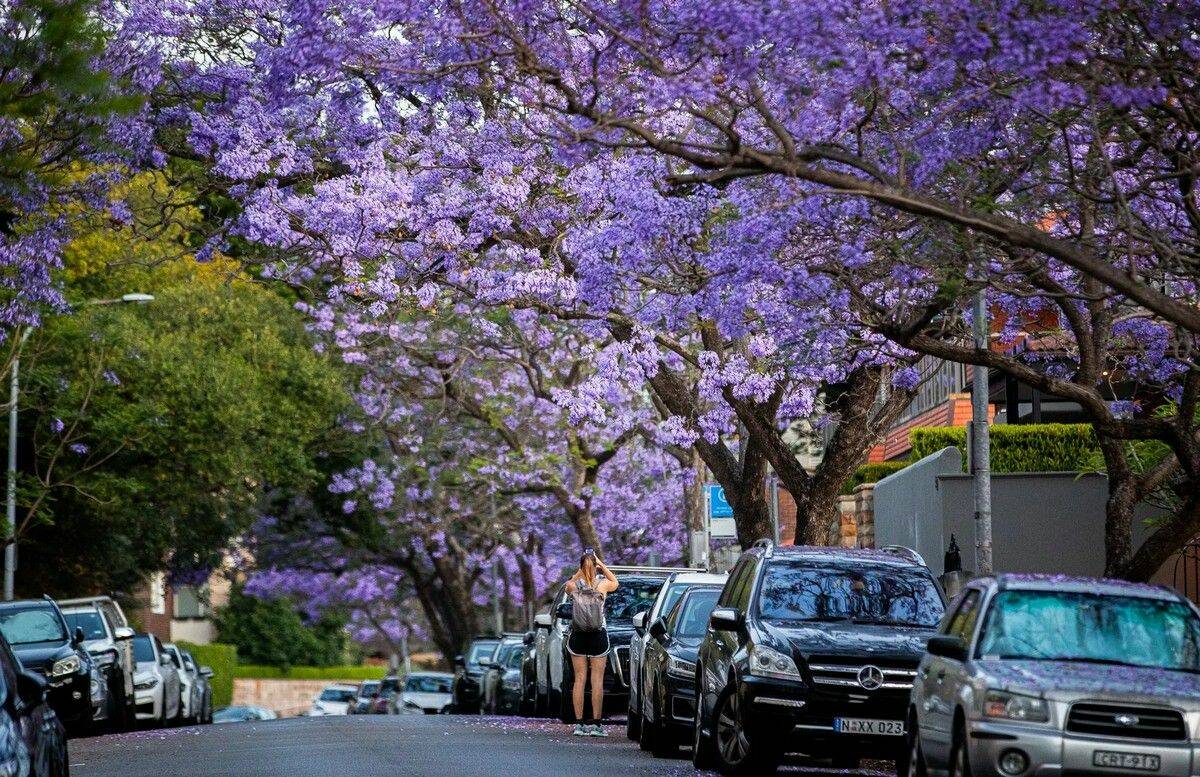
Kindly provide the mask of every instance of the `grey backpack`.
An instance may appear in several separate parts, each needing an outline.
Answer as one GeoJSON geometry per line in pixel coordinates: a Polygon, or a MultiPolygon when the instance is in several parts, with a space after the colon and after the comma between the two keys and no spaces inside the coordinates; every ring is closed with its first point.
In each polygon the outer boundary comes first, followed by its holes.
{"type": "Polygon", "coordinates": [[[573,600],[572,617],[572,629],[582,632],[592,632],[605,630],[604,602],[606,596],[596,589],[589,586],[585,583],[580,582],[577,586],[576,592],[572,596],[573,600]]]}

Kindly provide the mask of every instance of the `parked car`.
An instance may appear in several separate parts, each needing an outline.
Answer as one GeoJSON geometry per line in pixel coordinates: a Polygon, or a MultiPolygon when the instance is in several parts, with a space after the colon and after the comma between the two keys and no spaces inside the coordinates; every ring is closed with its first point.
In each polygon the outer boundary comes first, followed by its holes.
{"type": "Polygon", "coordinates": [[[24,668],[7,641],[0,632],[0,709],[0,773],[33,777],[68,777],[69,764],[65,728],[48,700],[46,679],[42,675],[24,668]]]}
{"type": "Polygon", "coordinates": [[[277,719],[277,714],[272,710],[266,708],[250,706],[229,706],[213,712],[212,722],[219,724],[272,720],[277,719]]]}
{"type": "Polygon", "coordinates": [[[213,673],[212,667],[200,665],[189,651],[182,649],[181,654],[184,661],[185,668],[192,676],[199,689],[198,695],[199,705],[197,713],[194,717],[195,722],[203,724],[212,724],[213,708],[212,689],[211,680],[213,673]]]}
{"type": "Polygon", "coordinates": [[[454,679],[452,688],[453,700],[452,711],[459,713],[477,714],[480,706],[483,676],[500,640],[495,637],[478,637],[470,643],[465,654],[456,657],[454,679]]]}
{"type": "Polygon", "coordinates": [[[727,579],[726,573],[714,574],[690,571],[673,573],[667,579],[654,602],[648,611],[634,616],[633,623],[635,633],[630,642],[629,659],[629,696],[626,731],[627,737],[635,742],[639,740],[642,715],[640,694],[642,657],[645,645],[649,638],[647,627],[659,618],[667,614],[686,590],[693,586],[706,586],[720,589],[727,579]]]}
{"type": "Polygon", "coordinates": [[[832,757],[838,768],[854,768],[863,757],[897,758],[902,764],[906,753],[903,734],[909,694],[919,661],[944,612],[946,600],[932,575],[915,553],[906,549],[865,550],[834,548],[778,547],[764,540],[742,554],[722,591],[697,657],[698,699],[693,735],[693,760],[699,769],[713,765],[730,775],[772,773],[785,751],[800,751],[815,757],[832,757]]]}
{"type": "Polygon", "coordinates": [[[136,718],[139,722],[152,725],[167,725],[178,721],[182,712],[180,675],[171,657],[157,637],[151,634],[140,633],[135,635],[132,641],[135,669],[136,718]]]}
{"type": "Polygon", "coordinates": [[[331,684],[324,689],[314,701],[306,715],[313,717],[322,716],[336,716],[347,715],[350,705],[356,700],[357,686],[348,684],[331,684]]]}
{"type": "Polygon", "coordinates": [[[955,601],[920,664],[908,714],[909,774],[946,773],[953,775],[1128,774],[1194,775],[1195,725],[1200,716],[1200,613],[1177,592],[1162,587],[1065,576],[1002,575],[972,581],[955,601]]]}
{"type": "Polygon", "coordinates": [[[449,673],[439,672],[412,672],[405,677],[403,687],[393,704],[393,711],[397,713],[430,714],[437,714],[449,712],[453,706],[452,685],[456,676],[449,673]]]}
{"type": "MultiPolygon", "coordinates": [[[[605,673],[604,712],[626,712],[629,685],[628,674],[630,642],[634,634],[632,620],[635,615],[650,608],[667,578],[674,573],[688,570],[676,568],[662,568],[614,566],[609,568],[619,577],[620,587],[606,597],[605,612],[610,644],[610,656],[605,673]]],[[[549,612],[536,616],[535,621],[539,628],[537,643],[539,662],[537,667],[538,709],[545,714],[554,715],[567,723],[574,720],[570,691],[573,682],[571,666],[565,643],[570,624],[572,607],[564,585],[559,588],[549,612]]]]}
{"type": "Polygon", "coordinates": [[[84,636],[83,648],[91,655],[105,689],[106,707],[96,718],[105,720],[110,730],[127,730],[133,723],[135,702],[133,688],[132,651],[129,643],[135,633],[128,626],[116,625],[124,620],[116,621],[96,600],[83,603],[59,605],[70,630],[82,629],[84,636]]]}
{"type": "Polygon", "coordinates": [[[536,665],[537,659],[536,631],[527,631],[523,638],[525,649],[523,653],[520,671],[521,695],[518,711],[519,715],[532,716],[536,713],[537,683],[536,665]]]}
{"type": "Polygon", "coordinates": [[[373,714],[378,703],[380,695],[381,681],[375,680],[368,680],[360,682],[355,695],[355,699],[348,709],[348,714],[373,714]]]}
{"type": "Polygon", "coordinates": [[[378,703],[380,714],[392,714],[395,710],[396,701],[399,697],[404,680],[403,677],[393,674],[389,674],[381,680],[378,703]]]}
{"type": "Polygon", "coordinates": [[[640,747],[659,757],[675,754],[680,744],[690,743],[695,714],[695,686],[696,660],[701,642],[706,632],[710,615],[721,592],[719,587],[696,585],[685,591],[666,615],[655,620],[647,630],[649,638],[645,645],[641,701],[640,747]]]}
{"type": "Polygon", "coordinates": [[[85,632],[84,646],[92,655],[108,681],[108,695],[113,708],[108,714],[108,726],[123,731],[134,726],[136,701],[134,686],[135,664],[132,645],[134,633],[119,604],[109,596],[91,597],[59,600],[59,605],[72,628],[83,627],[85,632]],[[99,613],[101,624],[92,622],[91,612],[99,613]],[[100,638],[97,626],[102,626],[105,636],[100,638]],[[114,652],[116,656],[115,666],[111,663],[114,652]],[[72,618],[78,618],[81,622],[75,623],[72,618]]]}
{"type": "Polygon", "coordinates": [[[48,680],[48,701],[67,729],[81,729],[90,725],[95,717],[98,699],[94,698],[96,674],[92,658],[83,647],[84,637],[82,630],[69,628],[65,618],[55,602],[48,597],[38,600],[25,600],[0,603],[0,631],[25,669],[39,674],[48,680]]]}
{"type": "Polygon", "coordinates": [[[483,677],[480,712],[490,714],[515,714],[520,707],[521,680],[521,666],[525,651],[524,635],[506,635],[499,644],[483,677]]]}

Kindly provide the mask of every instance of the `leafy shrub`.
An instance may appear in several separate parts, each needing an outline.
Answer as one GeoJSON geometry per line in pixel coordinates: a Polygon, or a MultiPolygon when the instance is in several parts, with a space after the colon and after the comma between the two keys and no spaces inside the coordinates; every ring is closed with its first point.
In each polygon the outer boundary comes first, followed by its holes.
{"type": "Polygon", "coordinates": [[[330,615],[308,624],[288,599],[260,599],[246,594],[239,588],[235,588],[227,605],[216,612],[214,619],[220,640],[237,646],[240,658],[249,663],[273,666],[285,671],[292,666],[332,666],[344,662],[345,635],[344,622],[330,615]]]}
{"type": "Polygon", "coordinates": [[[327,666],[323,667],[303,666],[294,666],[284,670],[273,666],[245,664],[235,667],[235,676],[239,678],[264,679],[307,679],[355,681],[381,679],[387,674],[387,667],[370,665],[356,666],[327,666]]]}
{"type": "Polygon", "coordinates": [[[856,487],[865,483],[874,483],[908,466],[911,461],[897,461],[875,462],[865,464],[859,467],[851,478],[844,483],[840,492],[844,495],[852,494],[856,487]]]}
{"type": "MultiPolygon", "coordinates": [[[[1084,471],[1092,468],[1098,448],[1092,427],[1087,424],[1032,424],[1028,425],[991,425],[991,468],[993,472],[1033,472],[1084,471]]],[[[965,468],[967,459],[967,431],[965,427],[928,427],[911,429],[912,460],[918,460],[947,447],[958,447],[963,454],[965,468]]]]}
{"type": "Polygon", "coordinates": [[[198,665],[211,667],[213,675],[210,681],[213,691],[213,708],[226,707],[232,702],[233,682],[237,668],[237,649],[234,645],[217,643],[202,645],[180,641],[175,644],[191,652],[198,665]]]}

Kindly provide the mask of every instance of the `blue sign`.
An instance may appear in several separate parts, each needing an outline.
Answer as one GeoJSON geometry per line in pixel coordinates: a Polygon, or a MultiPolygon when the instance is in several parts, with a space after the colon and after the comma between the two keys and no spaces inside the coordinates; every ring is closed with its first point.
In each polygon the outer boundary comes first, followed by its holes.
{"type": "Polygon", "coordinates": [[[733,516],[734,512],[732,506],[727,502],[724,490],[720,485],[711,484],[706,486],[708,493],[709,518],[729,518],[733,516]]]}

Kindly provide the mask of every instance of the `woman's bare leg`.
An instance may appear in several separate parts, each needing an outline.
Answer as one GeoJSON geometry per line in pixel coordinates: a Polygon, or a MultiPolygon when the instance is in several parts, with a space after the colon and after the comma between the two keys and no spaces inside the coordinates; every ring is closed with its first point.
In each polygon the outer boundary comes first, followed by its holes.
{"type": "Polygon", "coordinates": [[[573,678],[572,699],[576,722],[583,722],[585,690],[585,685],[587,681],[587,667],[589,659],[585,656],[570,655],[573,671],[573,678]]]}
{"type": "Polygon", "coordinates": [[[604,673],[607,661],[607,654],[597,657],[591,657],[587,659],[591,685],[591,700],[593,715],[593,721],[597,723],[602,719],[603,711],[603,685],[604,673]]]}

